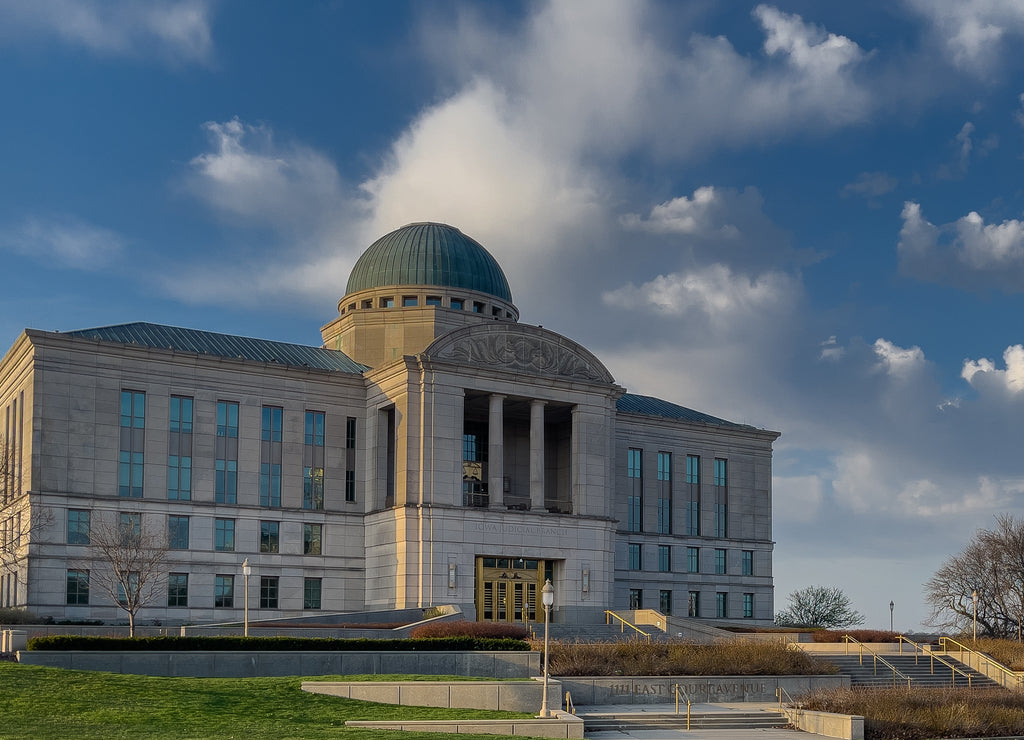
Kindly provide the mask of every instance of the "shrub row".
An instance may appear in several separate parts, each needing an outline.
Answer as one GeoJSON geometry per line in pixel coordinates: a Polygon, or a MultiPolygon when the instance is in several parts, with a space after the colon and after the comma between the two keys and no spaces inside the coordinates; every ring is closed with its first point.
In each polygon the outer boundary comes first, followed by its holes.
{"type": "Polygon", "coordinates": [[[438,622],[417,627],[410,631],[410,637],[415,638],[428,638],[462,636],[499,639],[504,638],[519,640],[525,639],[529,633],[526,628],[512,624],[501,623],[461,621],[438,622]]]}
{"type": "Polygon", "coordinates": [[[126,638],[65,635],[32,638],[28,641],[27,650],[151,651],[322,651],[326,652],[341,651],[422,651],[427,652],[462,651],[528,651],[531,647],[522,640],[488,638],[467,636],[461,637],[406,639],[343,639],[331,638],[207,636],[162,636],[126,638]]]}
{"type": "Polygon", "coordinates": [[[812,632],[812,638],[814,642],[823,643],[835,643],[842,642],[844,635],[848,635],[861,642],[893,643],[897,641],[898,633],[890,631],[880,630],[861,629],[857,630],[816,630],[812,632]]]}

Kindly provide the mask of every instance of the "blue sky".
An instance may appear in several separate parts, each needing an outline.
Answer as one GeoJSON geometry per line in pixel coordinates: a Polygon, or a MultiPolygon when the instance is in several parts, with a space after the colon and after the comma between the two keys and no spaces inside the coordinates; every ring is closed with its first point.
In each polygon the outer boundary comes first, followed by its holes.
{"type": "Polygon", "coordinates": [[[1024,4],[994,0],[912,0],[853,3],[630,2],[442,3],[0,0],[0,334],[9,346],[24,327],[64,330],[142,320],[313,344],[334,314],[353,261],[373,239],[410,221],[450,222],[486,245],[506,270],[523,320],[562,332],[596,351],[624,386],[731,419],[778,430],[774,481],[777,609],[791,590],[815,583],[843,587],[873,627],[887,626],[889,599],[896,601],[896,628],[913,629],[928,617],[920,585],[997,512],[1018,513],[1024,491],[1024,351],[1019,318],[1024,280],[1024,57],[1024,4]]]}

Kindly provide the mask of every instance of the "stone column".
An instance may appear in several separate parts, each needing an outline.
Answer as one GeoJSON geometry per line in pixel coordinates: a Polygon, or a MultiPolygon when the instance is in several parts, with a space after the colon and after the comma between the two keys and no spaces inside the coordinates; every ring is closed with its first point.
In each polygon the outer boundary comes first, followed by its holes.
{"type": "Polygon", "coordinates": [[[541,512],[545,510],[544,502],[545,498],[545,446],[544,413],[545,401],[535,399],[530,401],[530,488],[531,510],[541,512]]]}
{"type": "Polygon", "coordinates": [[[490,505],[499,508],[503,507],[503,483],[504,479],[503,454],[503,405],[505,396],[500,394],[493,394],[489,397],[488,464],[488,489],[490,505]]]}

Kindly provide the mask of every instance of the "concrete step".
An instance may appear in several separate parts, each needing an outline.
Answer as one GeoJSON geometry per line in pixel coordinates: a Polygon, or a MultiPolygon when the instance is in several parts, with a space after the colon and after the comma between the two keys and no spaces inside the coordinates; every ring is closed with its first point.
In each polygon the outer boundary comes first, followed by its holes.
{"type": "MultiPolygon", "coordinates": [[[[998,686],[998,683],[948,656],[943,657],[971,678],[958,672],[955,676],[949,667],[931,659],[927,656],[918,656],[916,661],[914,655],[883,654],[883,658],[908,679],[913,687],[961,687],[982,688],[998,686]]],[[[817,653],[816,657],[836,665],[840,672],[851,677],[851,686],[860,687],[906,686],[906,678],[894,677],[891,669],[870,655],[864,655],[863,659],[858,655],[817,653]]]]}
{"type": "MultiPolygon", "coordinates": [[[[685,729],[688,723],[684,708],[680,714],[647,712],[619,713],[581,713],[577,715],[584,719],[584,732],[647,730],[671,728],[676,729],[685,729]]],[[[788,720],[780,713],[767,711],[731,712],[691,712],[689,729],[747,729],[780,728],[788,726],[788,720]]]]}

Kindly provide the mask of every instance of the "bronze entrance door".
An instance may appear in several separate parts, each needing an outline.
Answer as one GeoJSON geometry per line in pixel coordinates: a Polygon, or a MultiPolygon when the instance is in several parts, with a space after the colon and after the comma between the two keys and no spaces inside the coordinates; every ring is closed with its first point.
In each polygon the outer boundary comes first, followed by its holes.
{"type": "Polygon", "coordinates": [[[476,578],[475,601],[478,621],[510,622],[523,624],[535,621],[539,608],[538,597],[546,569],[546,561],[535,559],[477,556],[476,561],[476,578]]]}

